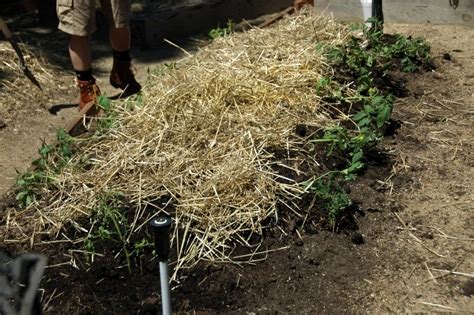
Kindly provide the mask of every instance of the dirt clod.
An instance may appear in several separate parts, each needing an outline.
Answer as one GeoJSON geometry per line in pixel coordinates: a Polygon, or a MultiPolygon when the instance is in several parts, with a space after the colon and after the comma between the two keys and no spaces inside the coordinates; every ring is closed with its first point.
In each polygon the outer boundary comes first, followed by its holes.
{"type": "Polygon", "coordinates": [[[359,232],[354,232],[351,237],[351,240],[354,244],[359,245],[364,244],[365,242],[363,235],[359,232]]]}
{"type": "Polygon", "coordinates": [[[474,279],[468,279],[470,280],[466,281],[462,287],[462,291],[464,295],[470,297],[474,296],[474,279]]]}

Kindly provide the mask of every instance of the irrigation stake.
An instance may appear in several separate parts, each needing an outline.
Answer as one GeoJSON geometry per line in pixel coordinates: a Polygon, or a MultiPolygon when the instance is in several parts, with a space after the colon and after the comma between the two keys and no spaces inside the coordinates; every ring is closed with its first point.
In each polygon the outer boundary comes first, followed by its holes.
{"type": "Polygon", "coordinates": [[[154,235],[154,241],[156,254],[159,261],[160,281],[162,300],[162,315],[171,315],[171,304],[169,280],[168,269],[168,261],[170,249],[170,230],[172,222],[171,218],[168,216],[161,216],[152,219],[149,223],[149,225],[154,235]]]}

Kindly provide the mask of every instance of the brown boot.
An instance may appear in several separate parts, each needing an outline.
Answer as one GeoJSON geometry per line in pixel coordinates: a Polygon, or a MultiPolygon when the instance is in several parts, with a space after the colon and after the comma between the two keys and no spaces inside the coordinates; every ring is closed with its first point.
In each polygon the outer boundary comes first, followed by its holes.
{"type": "Polygon", "coordinates": [[[131,61],[122,61],[114,59],[113,63],[113,67],[110,76],[110,83],[113,87],[122,89],[124,91],[124,95],[127,96],[132,95],[137,93],[141,90],[141,86],[136,80],[132,70],[131,61]]]}
{"type": "Polygon", "coordinates": [[[95,81],[95,79],[93,79],[89,81],[83,81],[77,80],[77,83],[80,90],[79,112],[80,111],[82,111],[87,105],[91,103],[95,103],[97,98],[101,94],[100,90],[95,81]]]}

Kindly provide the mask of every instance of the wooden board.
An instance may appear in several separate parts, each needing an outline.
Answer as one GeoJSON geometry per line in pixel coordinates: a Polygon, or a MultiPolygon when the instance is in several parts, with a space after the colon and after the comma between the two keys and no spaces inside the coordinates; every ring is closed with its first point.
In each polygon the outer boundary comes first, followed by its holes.
{"type": "MultiPolygon", "coordinates": [[[[429,22],[435,24],[456,24],[474,27],[474,0],[459,0],[459,7],[455,10],[449,6],[449,0],[383,0],[383,6],[385,21],[395,23],[424,23],[429,22]]],[[[325,14],[333,13],[335,17],[344,21],[352,22],[363,21],[362,8],[359,0],[316,0],[316,10],[325,14]]]]}

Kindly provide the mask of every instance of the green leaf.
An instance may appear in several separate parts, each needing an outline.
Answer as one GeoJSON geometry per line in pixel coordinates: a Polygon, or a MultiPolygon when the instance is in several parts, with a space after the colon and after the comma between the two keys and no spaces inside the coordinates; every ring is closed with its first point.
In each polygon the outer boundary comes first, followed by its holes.
{"type": "Polygon", "coordinates": [[[361,120],[356,124],[360,127],[362,127],[369,126],[371,121],[372,120],[368,117],[365,118],[361,120]]]}
{"type": "Polygon", "coordinates": [[[388,103],[385,104],[380,108],[378,112],[376,121],[377,123],[377,127],[380,128],[389,120],[392,110],[392,106],[388,103]]]}
{"type": "Polygon", "coordinates": [[[363,157],[363,152],[364,151],[361,150],[357,151],[357,152],[353,154],[351,162],[353,164],[360,161],[363,157]]]}
{"type": "Polygon", "coordinates": [[[376,108],[377,107],[384,101],[384,97],[382,96],[376,96],[372,98],[371,105],[376,108]]]}
{"type": "Polygon", "coordinates": [[[367,63],[366,63],[368,67],[372,67],[374,62],[374,58],[373,57],[369,55],[367,61],[367,63]]]}
{"type": "Polygon", "coordinates": [[[318,94],[321,90],[323,88],[329,85],[330,81],[330,78],[324,77],[322,77],[318,82],[316,85],[316,90],[318,94]]]}
{"type": "Polygon", "coordinates": [[[352,121],[353,120],[357,122],[366,117],[367,117],[367,116],[366,112],[362,111],[359,112],[355,115],[352,117],[352,121]]]}
{"type": "Polygon", "coordinates": [[[26,196],[25,205],[28,206],[34,201],[34,196],[30,195],[31,194],[26,194],[26,196]]]}
{"type": "Polygon", "coordinates": [[[375,108],[370,105],[365,105],[364,108],[364,112],[368,114],[372,114],[375,110],[375,108]]]}
{"type": "Polygon", "coordinates": [[[322,42],[318,42],[315,47],[318,52],[323,51],[326,45],[326,44],[322,42]]]}
{"type": "Polygon", "coordinates": [[[100,95],[98,98],[98,103],[101,108],[106,111],[109,111],[111,108],[111,103],[110,99],[103,95],[100,95]]]}

